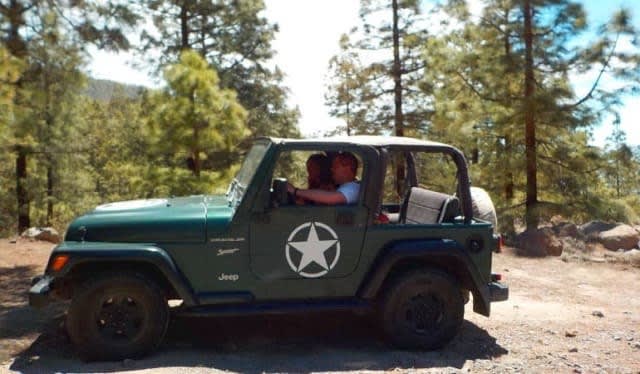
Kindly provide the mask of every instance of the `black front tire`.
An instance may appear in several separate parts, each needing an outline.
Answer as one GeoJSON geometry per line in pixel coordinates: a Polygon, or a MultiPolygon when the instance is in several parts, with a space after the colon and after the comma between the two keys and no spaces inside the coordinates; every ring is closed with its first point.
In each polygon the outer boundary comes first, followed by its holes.
{"type": "Polygon", "coordinates": [[[169,317],[168,303],[162,290],[152,281],[137,273],[121,273],[123,274],[102,275],[86,281],[74,295],[67,317],[66,327],[71,340],[81,358],[85,360],[118,360],[141,357],[155,349],[160,343],[167,329],[169,317]]]}
{"type": "Polygon", "coordinates": [[[464,302],[460,288],[454,279],[442,271],[429,269],[412,271],[395,278],[387,288],[382,300],[380,313],[385,334],[396,346],[406,349],[420,349],[431,350],[440,348],[453,339],[461,327],[464,317],[464,302]]]}

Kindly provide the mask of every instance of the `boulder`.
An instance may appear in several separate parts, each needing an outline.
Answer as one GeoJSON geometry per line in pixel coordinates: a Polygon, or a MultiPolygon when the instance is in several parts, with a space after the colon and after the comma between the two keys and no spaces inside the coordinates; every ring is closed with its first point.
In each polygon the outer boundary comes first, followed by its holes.
{"type": "Polygon", "coordinates": [[[607,249],[615,251],[619,249],[629,250],[637,247],[640,239],[640,234],[632,227],[628,225],[619,225],[609,230],[598,233],[598,241],[604,245],[607,249]]]}
{"type": "Polygon", "coordinates": [[[516,238],[518,246],[521,251],[521,254],[528,256],[541,257],[549,255],[554,256],[559,256],[562,254],[563,246],[562,242],[556,237],[552,229],[547,227],[531,230],[527,230],[520,234],[516,238]]]}
{"type": "Polygon", "coordinates": [[[579,230],[583,235],[588,236],[594,234],[596,235],[603,231],[607,231],[616,227],[618,225],[615,223],[611,223],[600,221],[591,221],[579,226],[579,230]]]}
{"type": "Polygon", "coordinates": [[[59,234],[54,228],[48,227],[43,228],[37,227],[32,227],[22,232],[21,237],[37,240],[46,241],[53,243],[58,243],[62,240],[59,234]]]}
{"type": "Polygon", "coordinates": [[[568,237],[577,238],[581,236],[577,225],[573,223],[567,222],[560,222],[553,226],[553,229],[556,234],[561,237],[568,237]]]}

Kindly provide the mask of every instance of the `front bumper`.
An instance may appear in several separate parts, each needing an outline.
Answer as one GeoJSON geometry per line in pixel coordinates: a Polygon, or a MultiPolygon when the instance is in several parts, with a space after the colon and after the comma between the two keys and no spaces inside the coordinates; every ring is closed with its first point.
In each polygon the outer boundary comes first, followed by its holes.
{"type": "Polygon", "coordinates": [[[508,286],[502,283],[494,281],[489,284],[490,302],[495,302],[504,301],[508,299],[509,295],[509,290],[508,286]]]}
{"type": "Polygon", "coordinates": [[[41,308],[51,303],[51,285],[54,278],[47,275],[37,277],[32,280],[32,286],[29,291],[29,305],[36,308],[41,308]]]}

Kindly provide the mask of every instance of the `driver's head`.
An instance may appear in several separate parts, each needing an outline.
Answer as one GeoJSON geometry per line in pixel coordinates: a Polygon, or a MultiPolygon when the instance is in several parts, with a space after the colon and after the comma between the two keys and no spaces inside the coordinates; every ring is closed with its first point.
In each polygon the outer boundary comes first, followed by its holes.
{"type": "Polygon", "coordinates": [[[330,162],[329,158],[323,154],[313,154],[307,159],[306,166],[308,174],[308,188],[320,188],[324,184],[331,183],[330,162]]]}
{"type": "Polygon", "coordinates": [[[358,160],[352,153],[348,152],[344,152],[336,155],[332,162],[331,170],[334,181],[338,184],[341,184],[353,181],[357,173],[358,164],[358,160]]]}

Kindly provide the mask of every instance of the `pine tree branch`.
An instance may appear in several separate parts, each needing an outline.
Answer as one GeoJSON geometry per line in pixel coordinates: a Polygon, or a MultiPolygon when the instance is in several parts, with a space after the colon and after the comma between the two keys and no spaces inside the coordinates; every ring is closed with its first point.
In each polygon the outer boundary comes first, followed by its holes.
{"type": "Polygon", "coordinates": [[[424,64],[417,64],[419,65],[412,68],[404,69],[401,70],[401,74],[407,74],[415,72],[425,68],[426,67],[426,63],[422,63],[424,64]]]}
{"type": "Polygon", "coordinates": [[[618,31],[613,45],[606,60],[602,66],[596,79],[589,92],[581,99],[577,102],[573,104],[562,107],[565,109],[574,108],[582,104],[591,98],[594,92],[598,86],[601,79],[609,65],[612,58],[616,49],[620,34],[618,31]]]}
{"type": "MultiPolygon", "coordinates": [[[[551,164],[562,167],[562,168],[571,171],[573,173],[575,168],[558,160],[557,158],[547,156],[540,154],[538,156],[540,160],[548,163],[551,164]]],[[[581,173],[587,173],[587,174],[599,171],[601,169],[598,167],[593,167],[595,168],[585,170],[581,170],[581,173]]]]}
{"type": "Polygon", "coordinates": [[[483,94],[470,82],[467,79],[461,72],[455,70],[455,74],[462,80],[464,84],[476,94],[480,99],[489,101],[494,102],[500,102],[500,100],[496,98],[486,95],[483,94]]]}

